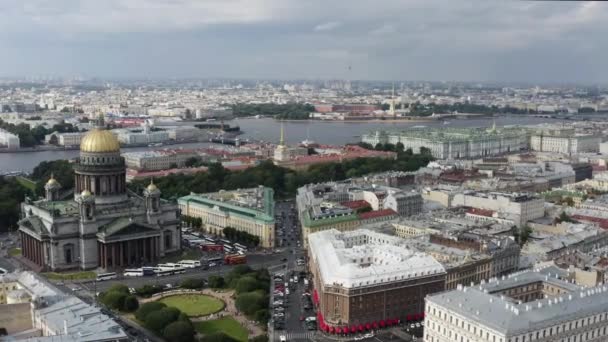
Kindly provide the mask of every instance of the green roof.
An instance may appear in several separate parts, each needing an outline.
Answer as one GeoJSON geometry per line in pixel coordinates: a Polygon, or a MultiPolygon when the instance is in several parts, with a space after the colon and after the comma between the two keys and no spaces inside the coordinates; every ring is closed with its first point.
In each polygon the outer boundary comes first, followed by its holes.
{"type": "Polygon", "coordinates": [[[310,218],[310,215],[308,211],[306,211],[303,216],[304,225],[307,227],[316,227],[320,226],[329,225],[345,222],[354,221],[358,220],[358,215],[354,214],[343,215],[330,217],[314,220],[310,218]]]}
{"type": "Polygon", "coordinates": [[[193,194],[182,197],[178,199],[178,203],[183,205],[187,204],[190,205],[194,204],[204,206],[210,208],[217,206],[221,211],[229,213],[231,215],[239,216],[244,218],[256,220],[266,224],[270,224],[274,223],[274,201],[272,197],[272,189],[268,188],[264,192],[264,206],[260,211],[253,208],[241,206],[227,202],[217,200],[198,194],[193,194]]]}

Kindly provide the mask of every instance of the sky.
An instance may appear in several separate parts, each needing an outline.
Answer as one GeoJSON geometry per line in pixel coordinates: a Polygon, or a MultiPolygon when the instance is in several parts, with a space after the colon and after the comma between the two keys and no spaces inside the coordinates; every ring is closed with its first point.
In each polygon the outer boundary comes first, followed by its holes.
{"type": "Polygon", "coordinates": [[[26,0],[0,0],[0,77],[31,76],[130,78],[219,78],[420,80],[449,81],[489,81],[555,83],[608,83],[608,2],[485,0],[26,0]]]}

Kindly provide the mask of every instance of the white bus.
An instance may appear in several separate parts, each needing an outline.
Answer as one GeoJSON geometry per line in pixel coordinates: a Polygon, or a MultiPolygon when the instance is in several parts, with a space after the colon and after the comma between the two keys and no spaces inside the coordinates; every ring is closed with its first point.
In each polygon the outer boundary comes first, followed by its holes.
{"type": "Polygon", "coordinates": [[[223,248],[225,253],[229,253],[233,252],[234,248],[231,246],[227,245],[223,245],[223,248]]]}
{"type": "Polygon", "coordinates": [[[167,269],[165,270],[161,269],[156,272],[156,276],[159,277],[185,273],[185,269],[183,268],[178,268],[174,269],[167,269]]]}
{"type": "Polygon", "coordinates": [[[137,268],[139,269],[125,269],[123,273],[123,276],[128,277],[142,277],[144,274],[144,272],[142,268],[137,268]]]}
{"type": "Polygon", "coordinates": [[[107,280],[116,279],[117,278],[117,274],[115,272],[111,272],[109,273],[103,273],[97,274],[96,280],[99,281],[103,281],[107,280]]]}
{"type": "Polygon", "coordinates": [[[234,246],[238,251],[247,252],[247,247],[241,244],[237,243],[235,243],[234,246]]]}
{"type": "Polygon", "coordinates": [[[220,239],[219,241],[220,243],[229,245],[233,243],[229,240],[225,239],[220,239]]]}
{"type": "Polygon", "coordinates": [[[196,260],[182,260],[177,263],[177,264],[185,268],[194,268],[201,267],[201,262],[196,260]]]}
{"type": "Polygon", "coordinates": [[[157,267],[158,268],[163,271],[167,270],[171,270],[179,268],[183,267],[182,266],[178,264],[174,263],[168,263],[164,264],[158,264],[157,267]]]}

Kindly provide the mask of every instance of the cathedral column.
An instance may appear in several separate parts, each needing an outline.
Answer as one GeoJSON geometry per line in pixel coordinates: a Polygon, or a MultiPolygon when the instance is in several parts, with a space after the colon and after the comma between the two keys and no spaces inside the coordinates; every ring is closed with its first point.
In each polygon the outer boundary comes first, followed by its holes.
{"type": "Polygon", "coordinates": [[[148,238],[146,238],[142,240],[143,256],[143,260],[142,260],[145,264],[145,262],[149,262],[148,257],[148,238]]]}

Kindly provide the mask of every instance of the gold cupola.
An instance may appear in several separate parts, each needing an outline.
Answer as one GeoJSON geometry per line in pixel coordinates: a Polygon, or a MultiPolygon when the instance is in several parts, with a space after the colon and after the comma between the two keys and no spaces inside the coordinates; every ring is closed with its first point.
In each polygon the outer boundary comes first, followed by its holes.
{"type": "Polygon", "coordinates": [[[120,145],[116,137],[111,132],[104,129],[95,128],[90,131],[82,138],[80,146],[80,152],[85,152],[102,153],[119,152],[120,150],[120,145]]]}

